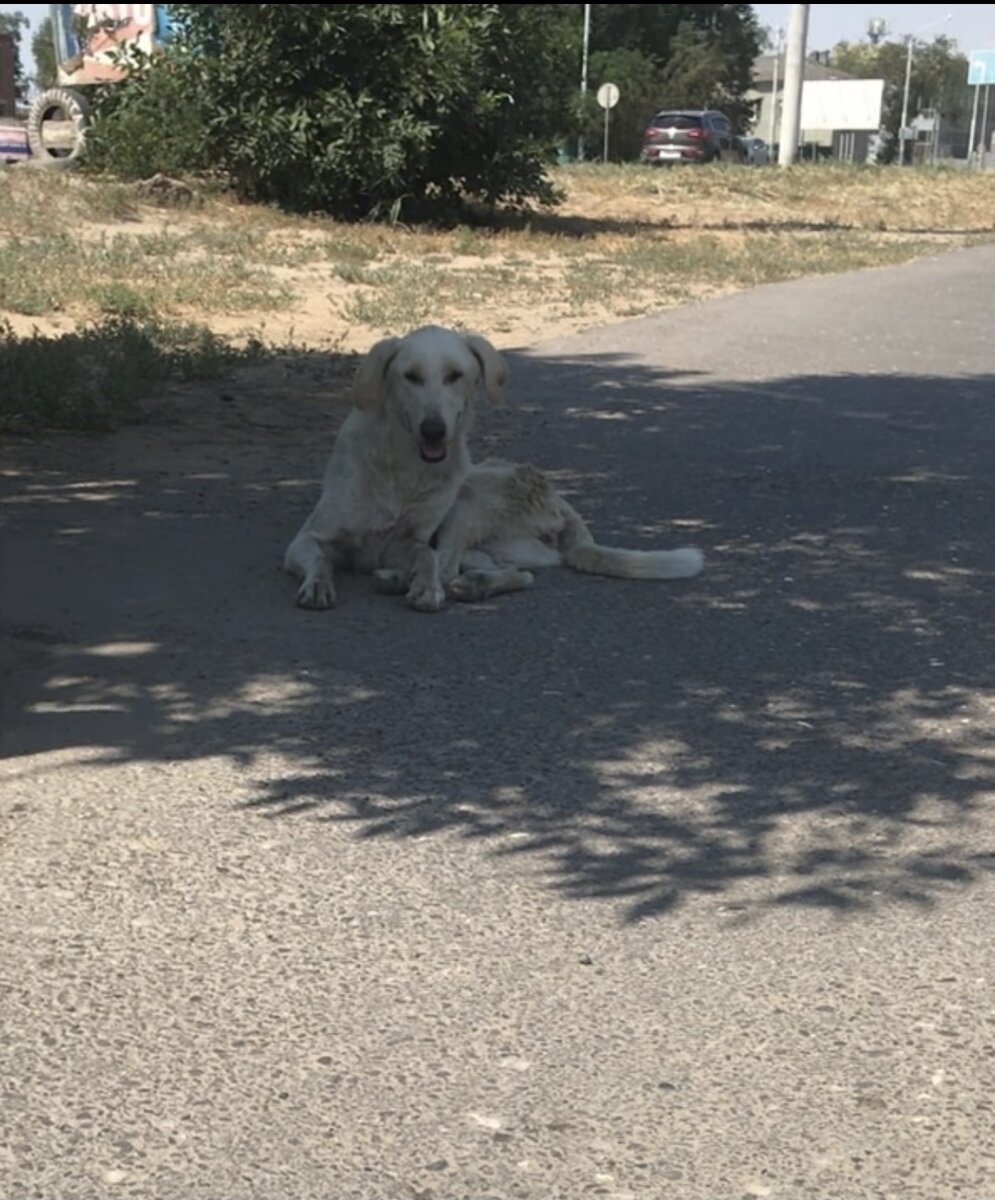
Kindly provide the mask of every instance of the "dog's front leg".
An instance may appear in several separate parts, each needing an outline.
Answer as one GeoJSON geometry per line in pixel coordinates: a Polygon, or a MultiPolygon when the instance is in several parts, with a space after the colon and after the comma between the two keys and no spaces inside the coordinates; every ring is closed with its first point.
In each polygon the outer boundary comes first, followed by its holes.
{"type": "Polygon", "coordinates": [[[296,536],[286,552],[284,564],[285,570],[297,576],[301,581],[297,596],[297,605],[309,609],[323,610],[333,607],[336,602],[332,562],[323,542],[316,534],[305,528],[296,536]]]}
{"type": "Polygon", "coordinates": [[[440,579],[439,558],[435,549],[427,543],[417,543],[414,549],[414,559],[411,583],[405,600],[411,608],[421,612],[438,612],[443,608],[445,601],[445,593],[440,579]]]}

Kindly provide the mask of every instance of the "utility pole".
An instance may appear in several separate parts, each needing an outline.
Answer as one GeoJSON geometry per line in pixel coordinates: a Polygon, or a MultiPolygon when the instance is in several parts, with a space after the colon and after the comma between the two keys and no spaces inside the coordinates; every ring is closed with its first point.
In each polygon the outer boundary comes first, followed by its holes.
{"type": "Polygon", "coordinates": [[[953,17],[953,13],[947,13],[944,17],[936,21],[931,22],[906,36],[907,50],[901,121],[901,127],[899,133],[899,165],[905,165],[905,151],[907,139],[906,134],[908,126],[908,119],[913,58],[916,36],[921,33],[938,25],[948,23],[953,17]]]}
{"type": "Polygon", "coordinates": [[[968,143],[968,166],[973,165],[976,151],[976,136],[979,107],[980,89],[980,85],[975,85],[973,104],[968,143]]]}
{"type": "Polygon", "coordinates": [[[769,117],[768,143],[772,148],[777,139],[777,117],[780,61],[784,42],[784,30],[779,28],[777,32],[776,42],[774,46],[774,57],[772,77],[771,107],[769,117]]]}
{"type": "Polygon", "coordinates": [[[781,123],[778,162],[780,166],[789,166],[796,160],[800,133],[801,102],[810,4],[791,4],[790,9],[786,47],[783,110],[781,123]]]}
{"type": "Polygon", "coordinates": [[[899,134],[899,165],[905,165],[905,152],[907,137],[908,114],[910,93],[912,64],[915,38],[911,33],[907,38],[907,51],[901,122],[899,134]]]}
{"type": "MultiPolygon", "coordinates": [[[[588,75],[591,20],[591,4],[583,4],[583,46],[582,55],[581,92],[582,100],[586,97],[588,90],[588,75]]],[[[585,141],[582,133],[578,138],[578,161],[583,161],[585,150],[585,141]]]]}

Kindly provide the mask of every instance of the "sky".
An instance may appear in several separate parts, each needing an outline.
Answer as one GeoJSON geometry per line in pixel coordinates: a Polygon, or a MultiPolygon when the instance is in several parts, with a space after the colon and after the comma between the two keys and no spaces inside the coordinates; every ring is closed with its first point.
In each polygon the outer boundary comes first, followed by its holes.
{"type": "Polygon", "coordinates": [[[37,29],[38,24],[48,13],[50,5],[36,4],[14,4],[0,3],[0,11],[7,12],[22,12],[31,21],[33,29],[37,29]]]}
{"type": "MultiPolygon", "coordinates": [[[[811,5],[808,46],[812,50],[827,50],[840,40],[859,40],[865,37],[868,19],[875,17],[885,18],[892,37],[900,40],[904,34],[916,32],[929,23],[943,20],[947,13],[954,14],[949,22],[938,24],[921,34],[926,41],[941,33],[953,37],[965,53],[975,49],[995,49],[995,4],[880,4],[876,5],[819,3],[811,5]]],[[[774,29],[786,28],[790,4],[759,4],[754,6],[762,23],[774,29]]],[[[49,6],[40,4],[0,4],[0,11],[22,11],[36,27],[47,13],[49,6]]]]}
{"type": "MultiPolygon", "coordinates": [[[[858,41],[866,36],[868,21],[873,18],[883,18],[893,40],[902,40],[905,34],[918,33],[924,26],[939,22],[918,35],[928,41],[941,34],[954,38],[962,52],[968,53],[972,50],[995,49],[995,4],[839,4],[817,3],[810,6],[808,46],[810,50],[827,50],[841,40],[858,41]],[[952,14],[952,20],[944,22],[947,13],[952,14]]],[[[787,27],[790,4],[758,4],[753,6],[762,24],[775,29],[787,27]]]]}

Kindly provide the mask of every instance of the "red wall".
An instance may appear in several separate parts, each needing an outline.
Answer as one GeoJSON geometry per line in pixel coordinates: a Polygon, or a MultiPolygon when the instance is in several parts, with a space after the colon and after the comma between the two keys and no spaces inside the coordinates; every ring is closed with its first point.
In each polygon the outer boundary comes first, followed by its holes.
{"type": "Polygon", "coordinates": [[[12,34],[0,34],[0,117],[14,117],[16,109],[16,93],[14,81],[14,39],[12,34]]]}

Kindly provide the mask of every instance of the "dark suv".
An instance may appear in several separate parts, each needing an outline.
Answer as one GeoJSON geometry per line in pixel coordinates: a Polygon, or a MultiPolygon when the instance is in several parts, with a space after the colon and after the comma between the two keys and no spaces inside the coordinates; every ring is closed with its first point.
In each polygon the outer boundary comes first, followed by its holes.
{"type": "Polygon", "coordinates": [[[743,149],[732,128],[730,121],[720,112],[712,110],[666,110],[654,115],[644,133],[641,161],[662,164],[683,161],[712,162],[721,160],[739,162],[744,162],[743,149]]]}

